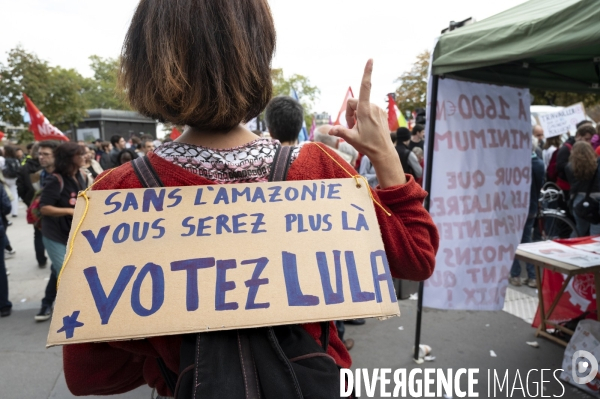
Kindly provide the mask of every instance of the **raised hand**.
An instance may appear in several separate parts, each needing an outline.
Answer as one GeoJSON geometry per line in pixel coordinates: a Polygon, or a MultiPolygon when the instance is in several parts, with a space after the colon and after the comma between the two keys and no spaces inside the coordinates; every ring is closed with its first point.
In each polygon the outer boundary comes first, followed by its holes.
{"type": "Polygon", "coordinates": [[[365,67],[358,99],[349,99],[347,103],[346,118],[349,128],[334,126],[328,134],[342,138],[350,144],[361,153],[367,156],[374,166],[381,188],[385,188],[405,183],[406,179],[398,155],[390,138],[387,116],[383,109],[370,102],[371,78],[373,67],[373,60],[369,59],[365,67]]]}

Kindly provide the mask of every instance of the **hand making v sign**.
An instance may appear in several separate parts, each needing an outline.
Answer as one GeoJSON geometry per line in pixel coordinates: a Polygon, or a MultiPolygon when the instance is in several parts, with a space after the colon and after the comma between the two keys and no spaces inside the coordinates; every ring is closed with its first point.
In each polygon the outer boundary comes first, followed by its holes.
{"type": "Polygon", "coordinates": [[[358,99],[349,99],[347,103],[346,118],[349,129],[342,126],[334,126],[328,134],[342,138],[350,144],[358,151],[368,157],[375,169],[379,183],[382,189],[406,183],[406,178],[397,152],[390,138],[387,116],[383,109],[374,104],[370,103],[371,81],[373,66],[373,60],[369,59],[365,67],[358,99]]]}

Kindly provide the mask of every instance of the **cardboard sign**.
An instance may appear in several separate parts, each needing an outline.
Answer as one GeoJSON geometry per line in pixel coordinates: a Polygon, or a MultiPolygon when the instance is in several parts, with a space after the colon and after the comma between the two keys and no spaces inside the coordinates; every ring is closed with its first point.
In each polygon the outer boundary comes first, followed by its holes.
{"type": "Polygon", "coordinates": [[[582,103],[577,103],[553,113],[541,114],[538,116],[540,124],[544,131],[544,136],[547,138],[553,137],[569,133],[576,133],[576,124],[586,119],[585,109],[582,103]]]}
{"type": "MultiPolygon", "coordinates": [[[[358,188],[354,179],[334,179],[330,180],[137,189],[114,191],[90,191],[88,212],[74,240],[73,253],[62,274],[47,345],[123,340],[163,335],[367,317],[382,317],[400,315],[375,211],[366,184],[358,188]]],[[[71,235],[85,210],[85,200],[78,198],[71,235]]]]}

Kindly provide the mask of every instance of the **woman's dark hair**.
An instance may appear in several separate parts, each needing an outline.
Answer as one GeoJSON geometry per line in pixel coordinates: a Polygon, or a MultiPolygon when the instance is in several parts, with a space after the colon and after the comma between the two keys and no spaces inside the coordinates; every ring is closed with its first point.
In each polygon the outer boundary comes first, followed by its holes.
{"type": "Polygon", "coordinates": [[[73,142],[68,142],[60,145],[54,149],[54,155],[55,159],[54,164],[55,172],[64,175],[71,175],[76,171],[78,167],[73,160],[74,156],[79,155],[85,155],[85,147],[73,142]]]}
{"type": "Polygon", "coordinates": [[[569,159],[574,176],[577,180],[584,181],[592,179],[593,176],[598,166],[597,161],[597,156],[594,150],[590,144],[584,141],[580,141],[573,145],[569,159]]]}
{"type": "Polygon", "coordinates": [[[130,149],[123,149],[123,150],[119,152],[117,159],[118,161],[118,165],[121,165],[130,161],[131,160],[138,158],[138,155],[134,150],[130,149]],[[129,155],[130,159],[129,159],[122,161],[122,156],[124,155],[129,155]]]}
{"type": "Polygon", "coordinates": [[[546,143],[544,145],[543,149],[548,149],[553,146],[557,148],[557,149],[561,146],[562,142],[561,136],[560,135],[558,136],[554,136],[546,139],[546,143]]]}
{"type": "Polygon", "coordinates": [[[257,116],[265,107],[271,97],[272,91],[271,71],[270,65],[275,45],[275,28],[267,0],[141,0],[135,12],[123,45],[120,72],[120,85],[126,92],[132,107],[148,117],[177,125],[188,125],[201,130],[216,131],[229,131],[241,122],[246,122],[257,116]]]}
{"type": "Polygon", "coordinates": [[[4,154],[5,158],[16,158],[16,150],[14,147],[10,146],[5,146],[4,149],[4,154]]]}

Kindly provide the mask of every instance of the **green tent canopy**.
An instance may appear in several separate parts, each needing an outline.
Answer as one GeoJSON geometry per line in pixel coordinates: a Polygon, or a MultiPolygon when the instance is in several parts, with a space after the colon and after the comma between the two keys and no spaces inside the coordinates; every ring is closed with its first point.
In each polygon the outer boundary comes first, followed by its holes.
{"type": "Polygon", "coordinates": [[[450,32],[441,36],[433,52],[432,74],[456,79],[550,90],[576,92],[600,92],[600,0],[531,0],[518,6],[486,19],[450,32]]]}

